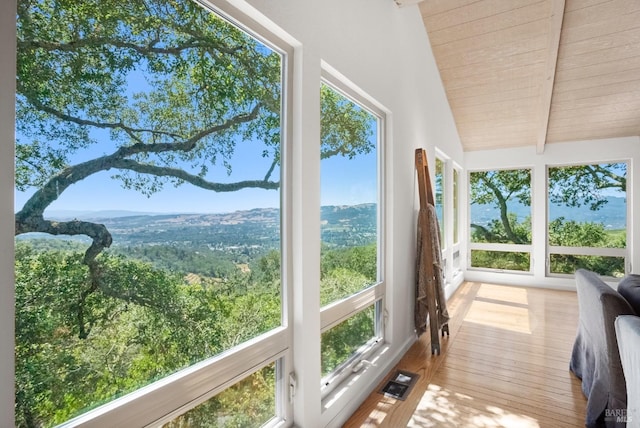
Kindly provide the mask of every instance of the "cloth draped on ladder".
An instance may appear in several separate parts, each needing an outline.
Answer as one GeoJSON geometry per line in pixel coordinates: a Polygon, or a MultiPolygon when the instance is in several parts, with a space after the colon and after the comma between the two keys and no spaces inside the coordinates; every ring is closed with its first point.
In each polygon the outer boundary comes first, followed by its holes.
{"type": "Polygon", "coordinates": [[[426,331],[427,319],[428,314],[431,323],[436,323],[435,328],[432,327],[432,333],[438,331],[443,326],[448,323],[449,319],[444,291],[443,276],[443,270],[441,252],[439,223],[437,217],[435,207],[429,203],[426,208],[420,208],[418,216],[416,266],[416,299],[414,315],[414,322],[418,337],[426,331]],[[434,269],[429,269],[429,262],[434,269]]]}

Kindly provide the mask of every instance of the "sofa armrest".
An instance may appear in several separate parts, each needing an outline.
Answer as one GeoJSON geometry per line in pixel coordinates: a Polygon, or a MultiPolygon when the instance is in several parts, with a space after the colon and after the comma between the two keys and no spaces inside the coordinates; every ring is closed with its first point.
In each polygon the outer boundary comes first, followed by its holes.
{"type": "Polygon", "coordinates": [[[623,367],[627,391],[627,411],[625,416],[627,424],[627,428],[636,428],[640,427],[640,317],[632,315],[624,315],[616,318],[615,325],[621,362],[623,367]]]}
{"type": "MultiPolygon", "coordinates": [[[[615,320],[619,315],[634,314],[633,310],[627,301],[614,289],[602,281],[599,274],[580,268],[575,275],[579,307],[579,325],[571,357],[570,370],[582,380],[582,391],[588,399],[586,421],[587,427],[599,426],[599,420],[606,409],[617,410],[626,409],[626,387],[619,354],[615,331],[615,320]]],[[[620,426],[613,421],[606,426],[620,426]]]]}

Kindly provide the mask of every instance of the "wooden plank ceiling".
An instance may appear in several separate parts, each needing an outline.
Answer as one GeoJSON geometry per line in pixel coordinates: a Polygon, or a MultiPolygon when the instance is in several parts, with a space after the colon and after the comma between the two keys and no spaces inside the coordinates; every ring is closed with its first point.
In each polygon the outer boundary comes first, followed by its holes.
{"type": "Polygon", "coordinates": [[[535,145],[541,153],[546,144],[569,141],[640,135],[640,0],[423,0],[419,6],[446,92],[465,151],[535,145]]]}

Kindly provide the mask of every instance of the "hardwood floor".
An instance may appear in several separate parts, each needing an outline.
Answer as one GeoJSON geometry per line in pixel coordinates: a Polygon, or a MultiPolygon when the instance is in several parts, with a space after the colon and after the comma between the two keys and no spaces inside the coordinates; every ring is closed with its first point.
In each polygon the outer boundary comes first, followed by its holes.
{"type": "MultiPolygon", "coordinates": [[[[503,286],[480,283],[463,283],[449,301],[450,325],[450,336],[441,339],[441,356],[431,356],[428,331],[414,344],[395,368],[420,374],[418,381],[405,401],[395,400],[374,391],[343,427],[360,427],[538,427],[545,428],[584,427],[586,400],[580,389],[580,382],[569,370],[569,361],[578,323],[578,302],[574,292],[503,286]]],[[[387,379],[375,389],[380,390],[387,379]]]]}

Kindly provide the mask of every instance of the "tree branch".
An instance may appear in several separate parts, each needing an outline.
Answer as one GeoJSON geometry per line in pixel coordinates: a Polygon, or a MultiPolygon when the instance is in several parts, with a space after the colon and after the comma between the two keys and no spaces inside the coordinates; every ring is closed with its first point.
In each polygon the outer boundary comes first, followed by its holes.
{"type": "Polygon", "coordinates": [[[108,248],[112,242],[112,236],[104,225],[95,223],[77,220],[67,221],[61,222],[49,220],[45,220],[42,216],[37,214],[20,216],[21,211],[16,215],[15,228],[15,235],[32,232],[38,232],[47,233],[53,235],[70,235],[68,236],[83,235],[89,237],[93,240],[92,244],[86,251],[83,263],[87,264],[89,261],[94,259],[104,248],[108,248]]]}
{"type": "MultiPolygon", "coordinates": [[[[137,143],[130,146],[123,146],[110,155],[107,155],[68,167],[52,178],[33,194],[16,216],[18,220],[36,216],[42,217],[45,209],[53,202],[71,185],[82,180],[95,173],[116,168],[130,169],[138,172],[153,171],[150,165],[144,168],[133,161],[126,162],[126,158],[141,153],[187,152],[194,149],[198,141],[208,136],[239,124],[253,120],[257,117],[261,104],[257,104],[250,113],[238,115],[221,124],[210,127],[195,134],[186,140],[174,143],[157,143],[151,144],[137,143]]],[[[219,187],[224,192],[230,186],[236,190],[243,187],[224,184],[214,185],[203,180],[199,181],[189,174],[183,171],[184,174],[178,177],[195,185],[204,184],[204,188],[214,190],[219,187]]],[[[251,183],[264,183],[260,181],[248,181],[246,187],[278,188],[273,186],[267,187],[251,183]]],[[[178,171],[180,170],[168,168],[160,171],[178,171]]],[[[163,176],[172,175],[167,173],[163,176]]]]}
{"type": "Polygon", "coordinates": [[[508,211],[507,200],[506,200],[498,186],[496,185],[490,180],[486,176],[482,176],[482,180],[485,184],[493,193],[497,200],[500,213],[500,217],[507,236],[513,243],[518,244],[522,243],[520,239],[516,235],[513,231],[508,217],[508,211]]]}
{"type": "Polygon", "coordinates": [[[274,157],[274,159],[272,163],[263,180],[264,182],[268,181],[275,168],[278,163],[278,158],[276,157],[274,157]]]}
{"type": "Polygon", "coordinates": [[[281,183],[265,180],[248,180],[230,183],[226,183],[210,182],[199,176],[187,172],[181,169],[139,163],[133,160],[127,159],[122,159],[113,163],[113,168],[128,170],[143,174],[147,174],[157,176],[174,177],[206,190],[211,190],[217,192],[231,192],[246,188],[278,189],[281,183]]]}
{"type": "Polygon", "coordinates": [[[138,133],[148,133],[166,136],[175,139],[181,138],[183,136],[177,134],[154,129],[136,128],[126,125],[122,122],[102,122],[81,118],[67,114],[44,104],[38,100],[28,96],[19,80],[16,81],[17,91],[27,99],[33,106],[42,111],[51,114],[59,119],[83,126],[91,126],[103,129],[121,129],[137,141],[141,142],[135,134],[138,133]]]}

